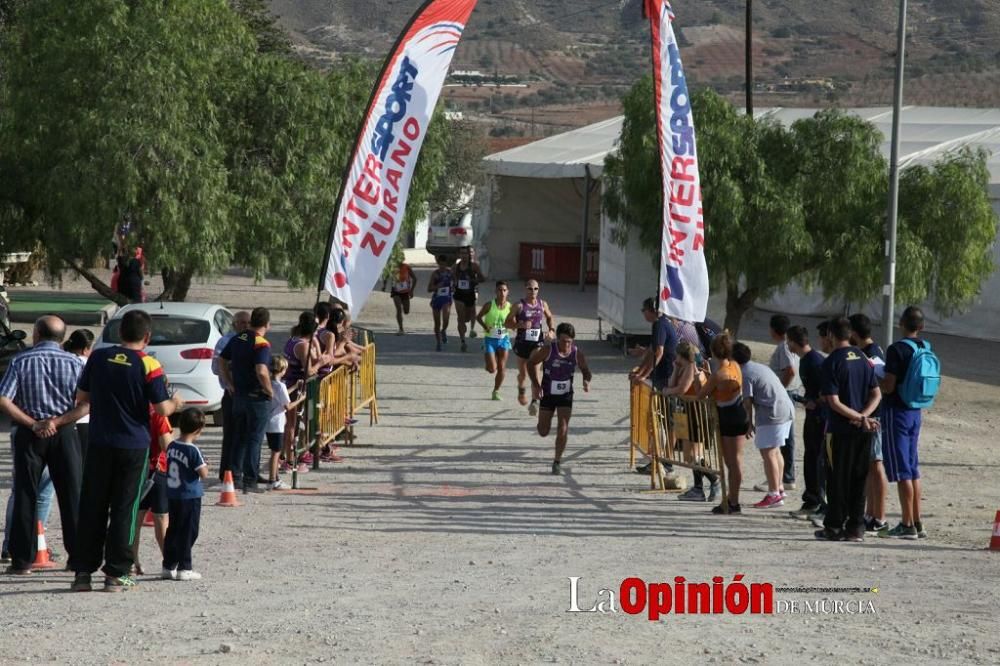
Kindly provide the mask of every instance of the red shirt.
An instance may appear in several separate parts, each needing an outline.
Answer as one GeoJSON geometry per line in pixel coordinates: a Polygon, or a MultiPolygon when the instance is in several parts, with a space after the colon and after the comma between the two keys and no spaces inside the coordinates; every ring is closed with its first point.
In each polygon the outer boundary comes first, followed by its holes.
{"type": "Polygon", "coordinates": [[[161,449],[160,442],[160,437],[165,434],[171,434],[173,429],[169,422],[168,418],[160,415],[156,412],[152,405],[150,405],[150,440],[149,469],[151,473],[157,471],[162,473],[166,473],[166,453],[165,449],[161,449]]]}

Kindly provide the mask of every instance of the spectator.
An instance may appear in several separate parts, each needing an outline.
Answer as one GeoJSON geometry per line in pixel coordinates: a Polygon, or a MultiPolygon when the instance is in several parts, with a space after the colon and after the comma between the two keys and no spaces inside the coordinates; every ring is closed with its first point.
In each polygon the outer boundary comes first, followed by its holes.
{"type": "MultiPolygon", "coordinates": [[[[802,383],[798,373],[799,358],[788,349],[786,334],[791,325],[788,317],[783,315],[773,315],[769,323],[769,330],[772,341],[776,342],[776,347],[769,361],[769,367],[778,377],[793,401],[798,399],[802,392],[802,383]]],[[[787,490],[796,490],[794,460],[795,453],[794,420],[794,407],[793,410],[793,423],[788,438],[779,450],[783,460],[782,481],[783,488],[787,490]]],[[[754,488],[760,490],[764,488],[754,488]]]]}
{"type": "MultiPolygon", "coordinates": [[[[231,460],[234,482],[240,484],[244,492],[257,492],[261,480],[259,474],[261,444],[264,440],[269,411],[269,405],[272,398],[269,366],[271,357],[270,344],[264,336],[270,330],[270,313],[266,308],[258,307],[251,312],[250,325],[248,330],[232,338],[221,354],[220,371],[225,382],[234,387],[234,417],[237,427],[232,444],[231,460]]],[[[313,326],[315,331],[315,316],[309,312],[313,326]]]]}
{"type": "MultiPolygon", "coordinates": [[[[874,534],[887,527],[885,520],[888,483],[883,463],[882,433],[880,428],[871,433],[871,460],[866,489],[866,502],[865,531],[869,534],[874,534]]],[[[848,317],[851,327],[851,344],[860,348],[872,365],[877,380],[881,382],[885,376],[885,355],[882,349],[872,338],[872,327],[871,320],[861,312],[848,317]]],[[[876,411],[873,420],[879,420],[880,411],[876,411]]]]}
{"type": "Polygon", "coordinates": [[[824,450],[824,442],[826,423],[826,409],[821,397],[823,355],[810,346],[807,329],[801,326],[792,326],[786,333],[789,349],[800,358],[799,373],[804,389],[805,420],[803,430],[803,440],[804,444],[803,461],[805,487],[802,497],[803,502],[800,508],[791,514],[796,517],[807,518],[815,514],[825,514],[826,502],[826,456],[824,450]]]}
{"type": "Polygon", "coordinates": [[[146,464],[150,442],[150,403],[160,416],[170,416],[182,406],[181,398],[168,396],[164,374],[159,362],[144,353],[152,332],[152,320],[146,312],[134,309],[123,316],[120,328],[121,345],[96,350],[91,354],[80,378],[77,396],[79,402],[91,408],[90,446],[80,499],[80,544],[72,590],[91,591],[91,577],[103,560],[104,590],[113,592],[129,590],[136,584],[130,573],[134,563],[131,545],[135,537],[137,510],[145,480],[146,464]]]}
{"type": "Polygon", "coordinates": [[[728,489],[727,499],[728,509],[721,504],[711,510],[716,514],[741,514],[739,495],[743,474],[742,470],[743,454],[742,448],[748,431],[748,418],[742,399],[743,378],[740,366],[733,359],[733,344],[731,336],[723,331],[712,340],[711,347],[712,358],[717,362],[718,366],[698,395],[699,400],[710,396],[716,403],[718,408],[722,454],[727,473],[726,477],[728,489]]]}
{"type": "MultiPolygon", "coordinates": [[[[95,338],[94,334],[88,329],[76,329],[69,337],[63,346],[63,350],[82,358],[82,366],[90,356],[95,338]]],[[[77,431],[80,442],[81,460],[85,463],[89,441],[89,413],[79,419],[76,424],[77,431]]]]}
{"type": "Polygon", "coordinates": [[[762,457],[766,479],[767,494],[761,501],[755,504],[755,508],[770,508],[783,506],[785,493],[782,483],[783,462],[780,450],[793,426],[794,406],[781,380],[769,367],[751,360],[751,350],[745,344],[739,343],[733,347],[733,358],[740,366],[743,377],[742,391],[751,434],[762,457]]]}
{"type": "Polygon", "coordinates": [[[920,308],[911,306],[904,310],[899,323],[904,338],[892,344],[887,351],[884,378],[881,384],[886,396],[882,416],[884,431],[885,467],[889,481],[896,483],[901,507],[901,521],[895,528],[881,530],[879,537],[905,538],[909,540],[928,537],[921,519],[921,489],[918,454],[918,443],[923,412],[918,408],[911,408],[901,397],[900,392],[917,348],[929,349],[931,345],[919,337],[924,328],[924,314],[920,308]]]}
{"type": "MultiPolygon", "coordinates": [[[[644,350],[642,362],[630,372],[630,379],[634,382],[649,381],[656,390],[660,391],[666,388],[672,372],[678,343],[678,334],[668,315],[658,313],[657,301],[653,298],[646,298],[642,306],[643,316],[652,326],[650,347],[644,350]]],[[[636,467],[636,472],[642,474],[650,473],[650,463],[636,467]]],[[[670,465],[664,467],[667,473],[673,472],[670,465]]],[[[668,430],[664,422],[664,431],[668,430]]]]}
{"type": "Polygon", "coordinates": [[[204,413],[196,408],[187,408],[181,414],[179,420],[181,437],[169,445],[166,453],[168,462],[167,488],[169,508],[169,525],[164,543],[161,579],[184,581],[200,580],[203,576],[192,569],[192,548],[199,535],[203,481],[209,475],[208,467],[199,448],[195,444],[204,429],[206,419],[204,413]]]}
{"type": "Polygon", "coordinates": [[[828,506],[823,528],[814,534],[820,540],[862,542],[864,537],[865,486],[869,469],[871,449],[870,434],[879,424],[871,418],[881,399],[873,368],[859,349],[850,344],[850,321],[842,317],[829,322],[829,332],[835,347],[823,364],[823,395],[829,406],[830,457],[831,469],[828,486],[828,506]]]}
{"type": "Polygon", "coordinates": [[[232,439],[235,429],[235,425],[233,417],[233,387],[225,383],[220,375],[219,364],[219,359],[223,350],[232,338],[244,332],[249,327],[250,314],[245,311],[239,311],[234,314],[233,329],[221,338],[216,344],[213,352],[212,363],[212,373],[219,377],[219,382],[224,391],[221,408],[222,412],[223,432],[219,474],[219,481],[223,480],[224,472],[232,469],[231,461],[232,439]]]}
{"type": "MultiPolygon", "coordinates": [[[[697,364],[698,347],[687,340],[683,340],[678,344],[674,370],[664,394],[672,396],[696,396],[707,382],[707,374],[697,364]]],[[[703,480],[707,477],[711,486],[707,501],[715,502],[722,489],[715,474],[708,474],[696,469],[693,473],[694,480],[691,489],[678,496],[679,501],[706,501],[703,485],[703,480]]],[[[695,422],[689,419],[688,424],[690,439],[682,442],[685,458],[690,463],[704,465],[704,434],[695,422]]]]}
{"type": "MultiPolygon", "coordinates": [[[[20,575],[30,574],[37,547],[37,522],[41,517],[38,510],[39,488],[44,469],[48,468],[60,508],[63,536],[70,567],[77,561],[79,498],[82,470],[79,442],[75,422],[87,412],[87,405],[76,405],[75,389],[83,364],[79,358],[61,349],[60,344],[65,336],[65,323],[57,316],[45,316],[36,320],[33,331],[33,347],[13,358],[0,384],[0,409],[9,415],[15,427],[12,439],[14,455],[14,498],[9,547],[12,562],[6,573],[20,575]]],[[[42,507],[47,520],[47,508],[42,507]]]]}
{"type": "Polygon", "coordinates": [[[141,259],[137,256],[129,256],[127,245],[124,241],[120,245],[119,253],[117,257],[118,279],[117,284],[118,292],[132,303],[139,303],[143,301],[143,286],[144,278],[141,259]]]}

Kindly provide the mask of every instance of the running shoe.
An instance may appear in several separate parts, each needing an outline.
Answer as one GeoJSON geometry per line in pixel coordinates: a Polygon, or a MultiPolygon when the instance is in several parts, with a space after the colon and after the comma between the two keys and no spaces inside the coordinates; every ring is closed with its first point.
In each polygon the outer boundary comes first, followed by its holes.
{"type": "Polygon", "coordinates": [[[806,502],[802,504],[800,508],[797,510],[790,512],[791,516],[799,519],[808,520],[810,516],[818,511],[820,507],[818,505],[806,502]]]}
{"type": "Polygon", "coordinates": [[[172,569],[162,568],[160,578],[163,580],[177,580],[177,569],[172,569]]]}
{"type": "Polygon", "coordinates": [[[192,570],[181,570],[177,572],[176,581],[193,581],[202,579],[202,575],[199,573],[192,570]]]}
{"type": "Polygon", "coordinates": [[[887,526],[877,534],[881,538],[900,538],[908,540],[915,540],[919,538],[918,532],[914,526],[906,526],[900,523],[895,527],[891,529],[887,526]]]}
{"type": "Polygon", "coordinates": [[[914,526],[917,532],[918,539],[924,539],[928,538],[928,534],[924,528],[921,521],[915,521],[914,526]]]}
{"type": "Polygon", "coordinates": [[[313,456],[310,452],[306,452],[301,455],[299,459],[299,463],[303,463],[310,466],[313,462],[313,456]]]}
{"type": "Polygon", "coordinates": [[[555,461],[552,463],[551,474],[554,475],[559,475],[561,472],[561,466],[559,461],[555,461]]]}
{"type": "Polygon", "coordinates": [[[358,423],[358,419],[350,417],[346,417],[344,421],[345,426],[352,426],[357,424],[358,423]]]}
{"type": "Polygon", "coordinates": [[[494,401],[498,401],[502,400],[500,393],[500,392],[496,390],[492,392],[492,398],[490,398],[494,401]]]}
{"type": "MultiPolygon", "coordinates": [[[[730,503],[728,508],[729,508],[728,515],[741,514],[742,512],[742,508],[740,504],[734,504],[730,503]]],[[[724,507],[720,504],[712,509],[712,513],[718,515],[725,515],[724,511],[724,507]]]]}
{"type": "Polygon", "coordinates": [[[785,490],[789,491],[793,491],[797,490],[797,485],[794,481],[789,483],[783,483],[782,485],[784,489],[785,490]]]}
{"type": "Polygon", "coordinates": [[[538,410],[538,401],[533,399],[530,403],[528,407],[528,412],[530,416],[537,416],[538,410]]]}
{"type": "Polygon", "coordinates": [[[137,583],[133,577],[129,575],[122,575],[124,576],[116,577],[106,576],[104,583],[104,592],[119,592],[132,590],[137,587],[137,583]]]}
{"type": "Polygon", "coordinates": [[[645,465],[635,467],[635,472],[639,474],[649,475],[652,462],[645,465]]]}
{"type": "Polygon", "coordinates": [[[466,352],[467,350],[467,344],[466,342],[463,338],[460,343],[460,348],[461,352],[466,352]]]}
{"type": "Polygon", "coordinates": [[[299,463],[296,467],[296,472],[300,474],[308,473],[310,470],[309,466],[304,463],[299,463]]]}
{"type": "Polygon", "coordinates": [[[88,592],[92,591],[91,573],[77,573],[71,586],[71,591],[76,592],[88,592]]]}
{"type": "Polygon", "coordinates": [[[717,481],[712,483],[709,495],[707,499],[708,502],[715,502],[721,494],[721,483],[717,481]]]}
{"type": "Polygon", "coordinates": [[[285,473],[291,472],[293,468],[292,465],[286,461],[281,464],[280,468],[280,472],[285,473]]]}
{"type": "Polygon", "coordinates": [[[7,567],[4,572],[6,575],[23,576],[32,575],[32,570],[30,567],[26,568],[19,568],[14,565],[10,565],[12,566],[7,567]]]}
{"type": "Polygon", "coordinates": [[[446,331],[441,331],[440,338],[441,336],[441,343],[446,345],[447,343],[447,335],[446,331]]]}
{"type": "Polygon", "coordinates": [[[471,338],[477,338],[478,336],[477,332],[475,330],[471,330],[473,331],[470,331],[469,336],[471,338]]]}
{"type": "Polygon", "coordinates": [[[865,534],[876,534],[884,529],[888,529],[888,524],[884,521],[883,521],[870,517],[865,519],[865,534]]]}
{"type": "Polygon", "coordinates": [[[678,496],[678,500],[685,501],[693,501],[702,502],[706,501],[706,497],[703,488],[699,486],[694,486],[678,496]]]}
{"type": "Polygon", "coordinates": [[[843,540],[847,542],[856,543],[862,543],[864,540],[864,530],[857,532],[846,531],[843,536],[843,540]]]}
{"type": "Polygon", "coordinates": [[[769,491],[769,487],[766,481],[753,485],[753,490],[759,492],[763,492],[765,493],[769,491]]]}
{"type": "Polygon", "coordinates": [[[320,460],[323,462],[331,462],[333,463],[338,462],[342,462],[344,459],[332,451],[330,451],[321,455],[320,460]]]}
{"type": "Polygon", "coordinates": [[[774,495],[768,494],[759,502],[753,505],[756,508],[765,509],[770,508],[779,507],[784,505],[784,501],[781,495],[774,495]]]}
{"type": "Polygon", "coordinates": [[[843,538],[841,532],[825,527],[813,533],[817,540],[834,541],[839,541],[843,538]]]}
{"type": "Polygon", "coordinates": [[[272,482],[270,485],[271,490],[284,490],[288,488],[288,487],[284,482],[279,479],[272,482]]]}

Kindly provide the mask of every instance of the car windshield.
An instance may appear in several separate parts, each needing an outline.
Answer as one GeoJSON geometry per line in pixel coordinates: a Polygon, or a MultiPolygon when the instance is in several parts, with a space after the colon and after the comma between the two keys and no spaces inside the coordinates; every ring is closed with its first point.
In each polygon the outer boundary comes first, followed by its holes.
{"type": "MultiPolygon", "coordinates": [[[[149,345],[154,346],[185,345],[207,343],[209,338],[211,326],[208,321],[186,317],[176,316],[152,315],[152,333],[149,345]]],[[[122,319],[113,319],[107,325],[103,334],[103,342],[117,344],[121,342],[120,329],[122,319]]]]}
{"type": "Polygon", "coordinates": [[[463,226],[463,221],[466,215],[463,211],[453,213],[441,214],[434,219],[433,226],[450,228],[463,226]]]}

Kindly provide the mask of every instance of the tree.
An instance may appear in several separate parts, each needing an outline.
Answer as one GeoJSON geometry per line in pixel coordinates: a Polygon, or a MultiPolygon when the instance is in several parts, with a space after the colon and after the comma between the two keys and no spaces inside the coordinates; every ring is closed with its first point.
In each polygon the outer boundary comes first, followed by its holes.
{"type": "Polygon", "coordinates": [[[241,17],[247,27],[256,37],[258,52],[268,54],[289,55],[292,51],[292,45],[288,35],[278,23],[277,18],[270,10],[265,0],[229,0],[230,7],[241,17]]]}
{"type": "MultiPolygon", "coordinates": [[[[726,288],[726,327],[737,333],[742,316],[760,300],[797,281],[822,290],[826,297],[866,303],[879,293],[882,281],[883,244],[888,183],[886,162],[880,153],[881,135],[869,122],[829,109],[785,128],[771,121],[746,117],[715,93],[703,91],[693,96],[706,226],[706,256],[713,288],[726,288]]],[[[931,299],[936,307],[950,313],[969,304],[993,270],[992,247],[997,233],[997,218],[988,199],[989,174],[984,153],[966,150],[947,156],[932,167],[911,167],[902,174],[896,297],[903,303],[931,299]]],[[[625,117],[618,151],[606,157],[604,209],[616,224],[616,239],[623,244],[630,233],[638,233],[639,243],[659,262],[662,198],[651,80],[646,76],[623,99],[625,117]]]]}
{"type": "MultiPolygon", "coordinates": [[[[234,263],[252,268],[258,279],[268,273],[286,276],[295,287],[315,283],[320,272],[336,196],[375,77],[373,66],[351,62],[326,75],[279,53],[265,51],[225,0],[169,4],[153,0],[96,0],[82,4],[67,0],[39,0],[28,5],[4,36],[0,59],[10,71],[0,84],[0,238],[24,248],[41,242],[46,248],[52,275],[70,266],[105,297],[122,302],[88,267],[88,260],[106,253],[114,230],[125,221],[130,222],[129,244],[141,244],[164,278],[164,299],[183,300],[194,276],[214,274],[234,263]]],[[[413,226],[444,169],[442,123],[433,121],[411,188],[404,224],[413,226]]]]}

